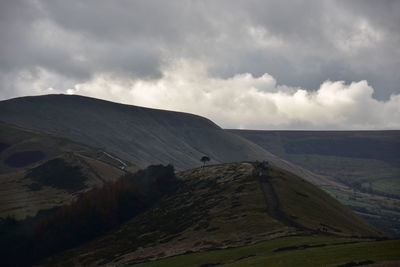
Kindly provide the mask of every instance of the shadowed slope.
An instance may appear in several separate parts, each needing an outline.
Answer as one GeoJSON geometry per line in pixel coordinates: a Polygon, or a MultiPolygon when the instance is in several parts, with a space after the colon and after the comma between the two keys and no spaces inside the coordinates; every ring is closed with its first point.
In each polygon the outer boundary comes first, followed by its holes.
{"type": "Polygon", "coordinates": [[[150,164],[167,164],[171,163],[178,169],[192,168],[200,165],[200,158],[205,155],[211,157],[211,163],[226,162],[234,162],[246,160],[268,160],[279,166],[303,176],[315,182],[321,182],[319,177],[294,165],[282,160],[255,144],[234,134],[225,131],[206,118],[190,114],[145,108],[141,107],[119,104],[87,97],[62,95],[46,95],[42,96],[17,98],[0,102],[0,120],[31,128],[50,132],[96,147],[102,147],[124,159],[144,167],[150,164]]]}

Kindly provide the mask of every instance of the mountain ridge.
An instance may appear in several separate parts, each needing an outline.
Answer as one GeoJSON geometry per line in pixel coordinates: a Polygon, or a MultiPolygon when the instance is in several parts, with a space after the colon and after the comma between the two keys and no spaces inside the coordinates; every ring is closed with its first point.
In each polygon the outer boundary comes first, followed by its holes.
{"type": "Polygon", "coordinates": [[[325,183],[329,182],[314,174],[277,157],[259,146],[241,137],[223,130],[210,120],[200,116],[186,113],[152,109],[110,102],[82,96],[70,95],[46,95],[40,96],[23,97],[0,101],[0,120],[22,126],[56,134],[75,141],[102,148],[128,161],[143,167],[152,164],[166,164],[171,163],[179,170],[200,166],[199,160],[204,154],[211,158],[211,163],[233,162],[247,160],[268,160],[279,166],[292,171],[316,183],[320,182],[325,183]]]}

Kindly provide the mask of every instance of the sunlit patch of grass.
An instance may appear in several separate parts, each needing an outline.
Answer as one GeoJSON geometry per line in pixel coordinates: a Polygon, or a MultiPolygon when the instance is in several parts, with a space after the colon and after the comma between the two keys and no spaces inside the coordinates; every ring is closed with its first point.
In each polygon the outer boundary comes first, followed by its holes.
{"type": "Polygon", "coordinates": [[[134,266],[144,266],[148,267],[155,266],[199,266],[209,264],[223,264],[227,266],[336,266],[350,262],[358,262],[369,261],[378,262],[384,260],[400,260],[400,240],[373,241],[325,236],[300,236],[283,238],[275,240],[266,241],[253,245],[229,249],[209,251],[189,254],[168,258],[162,260],[140,264],[134,266]],[[286,248],[286,250],[276,251],[280,248],[286,248]]]}

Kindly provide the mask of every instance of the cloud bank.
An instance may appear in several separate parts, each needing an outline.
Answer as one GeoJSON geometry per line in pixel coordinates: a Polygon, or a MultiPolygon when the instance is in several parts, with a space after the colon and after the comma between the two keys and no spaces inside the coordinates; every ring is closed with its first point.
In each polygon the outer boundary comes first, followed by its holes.
{"type": "Polygon", "coordinates": [[[94,78],[89,82],[75,85],[68,93],[95,96],[119,102],[156,108],[189,112],[210,118],[218,124],[225,128],[270,129],[400,129],[400,95],[392,95],[389,100],[379,101],[373,98],[374,89],[365,81],[354,82],[347,84],[342,81],[326,81],[315,91],[309,91],[302,88],[278,85],[276,79],[268,74],[256,77],[249,73],[239,74],[229,78],[220,78],[210,77],[207,72],[207,68],[200,63],[184,61],[180,61],[170,66],[162,72],[162,78],[157,80],[117,79],[109,75],[100,75],[94,78]]]}

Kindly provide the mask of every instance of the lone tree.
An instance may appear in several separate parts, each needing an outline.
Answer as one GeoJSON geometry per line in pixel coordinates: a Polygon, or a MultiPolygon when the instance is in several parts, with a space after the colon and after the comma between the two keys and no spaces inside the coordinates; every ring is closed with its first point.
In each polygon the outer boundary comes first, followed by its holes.
{"type": "Polygon", "coordinates": [[[210,158],[207,156],[203,156],[200,160],[202,163],[203,161],[203,166],[201,167],[204,167],[206,163],[206,162],[210,161],[210,158]]]}

